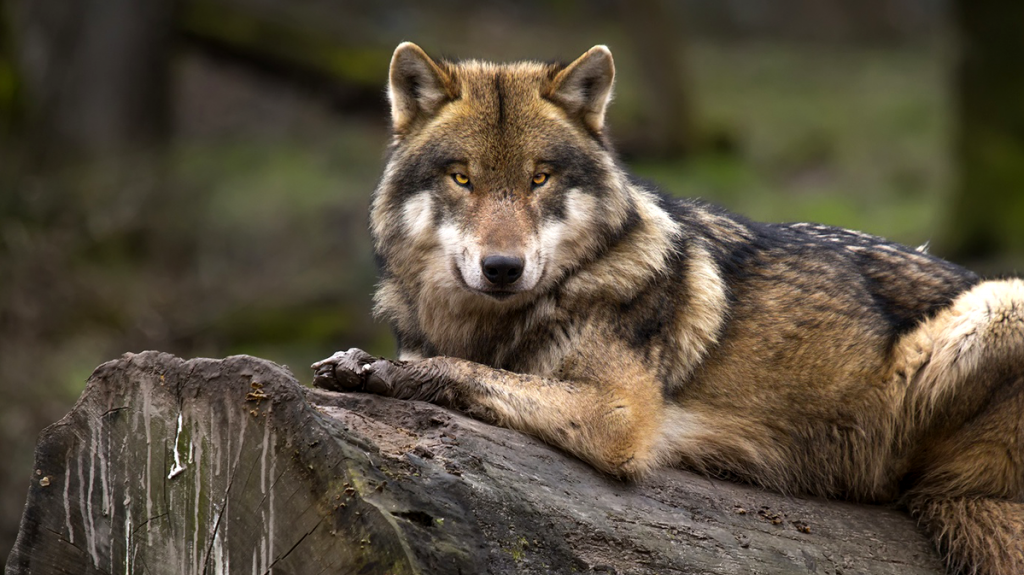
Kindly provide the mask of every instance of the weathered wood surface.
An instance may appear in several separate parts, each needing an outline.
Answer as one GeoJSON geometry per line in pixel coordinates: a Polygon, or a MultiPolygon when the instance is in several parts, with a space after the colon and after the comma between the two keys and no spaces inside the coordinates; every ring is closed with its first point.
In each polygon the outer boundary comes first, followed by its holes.
{"type": "Polygon", "coordinates": [[[110,362],[97,369],[72,413],[42,433],[20,535],[6,567],[7,575],[65,573],[323,573],[438,574],[615,572],[619,573],[942,574],[936,555],[909,518],[892,509],[795,498],[670,470],[635,485],[611,479],[529,437],[487,425],[428,404],[304,388],[284,368],[252,357],[188,361],[149,351],[110,362]]]}

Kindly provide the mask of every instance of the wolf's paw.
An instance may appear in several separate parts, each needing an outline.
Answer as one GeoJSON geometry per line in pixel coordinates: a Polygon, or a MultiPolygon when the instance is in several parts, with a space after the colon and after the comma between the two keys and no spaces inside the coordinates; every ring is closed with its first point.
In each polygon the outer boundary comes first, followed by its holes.
{"type": "Polygon", "coordinates": [[[310,367],[314,370],[314,386],[334,391],[362,391],[366,388],[368,366],[378,359],[357,348],[352,348],[347,351],[337,352],[330,357],[315,363],[310,367]]]}
{"type": "Polygon", "coordinates": [[[444,362],[433,359],[414,361],[404,361],[376,358],[359,349],[354,348],[344,352],[338,352],[328,358],[315,363],[311,366],[314,371],[314,386],[325,389],[344,392],[355,391],[397,398],[421,400],[447,405],[453,397],[452,384],[445,375],[444,362]]]}

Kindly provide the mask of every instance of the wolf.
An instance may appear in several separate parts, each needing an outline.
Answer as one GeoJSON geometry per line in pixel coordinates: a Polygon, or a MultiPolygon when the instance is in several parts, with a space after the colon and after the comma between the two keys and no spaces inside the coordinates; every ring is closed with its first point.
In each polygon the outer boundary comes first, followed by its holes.
{"type": "Polygon", "coordinates": [[[630,176],[614,153],[604,121],[614,81],[613,57],[605,46],[596,46],[569,64],[433,60],[417,45],[403,42],[392,55],[388,86],[393,132],[382,177],[371,199],[370,226],[380,273],[375,312],[390,323],[398,340],[398,360],[380,359],[354,348],[314,364],[316,386],[433,402],[536,436],[615,476],[637,478],[664,466],[679,466],[780,491],[869,502],[895,502],[907,508],[938,546],[951,573],[993,575],[1024,573],[1024,283],[1019,279],[987,280],[934,256],[871,235],[824,225],[758,223],[698,201],[669,198],[630,176]]]}

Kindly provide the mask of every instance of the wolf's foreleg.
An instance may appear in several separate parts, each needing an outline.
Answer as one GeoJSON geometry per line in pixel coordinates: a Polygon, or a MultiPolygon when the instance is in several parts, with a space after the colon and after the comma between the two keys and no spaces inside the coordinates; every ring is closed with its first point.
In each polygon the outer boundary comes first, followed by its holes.
{"type": "Polygon", "coordinates": [[[456,358],[438,357],[409,362],[377,359],[356,348],[314,364],[316,386],[343,391],[364,391],[397,398],[425,401],[454,408],[499,425],[532,434],[575,455],[608,473],[623,476],[638,476],[660,463],[657,449],[663,414],[663,402],[659,385],[641,370],[630,374],[628,367],[618,374],[615,382],[572,381],[515,373],[456,358]]]}

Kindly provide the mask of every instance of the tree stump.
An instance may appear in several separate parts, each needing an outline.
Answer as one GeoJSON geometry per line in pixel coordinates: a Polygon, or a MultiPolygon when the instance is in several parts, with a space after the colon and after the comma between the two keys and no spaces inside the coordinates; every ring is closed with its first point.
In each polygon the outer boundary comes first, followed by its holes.
{"type": "Polygon", "coordinates": [[[890,508],[791,497],[669,469],[637,484],[612,479],[531,437],[485,424],[433,405],[358,394],[343,394],[302,387],[286,369],[253,357],[185,360],[148,351],[107,363],[96,369],[74,411],[42,433],[20,533],[7,565],[6,575],[63,573],[454,574],[505,573],[784,573],[937,575],[944,572],[931,546],[907,516],[890,508]]]}

